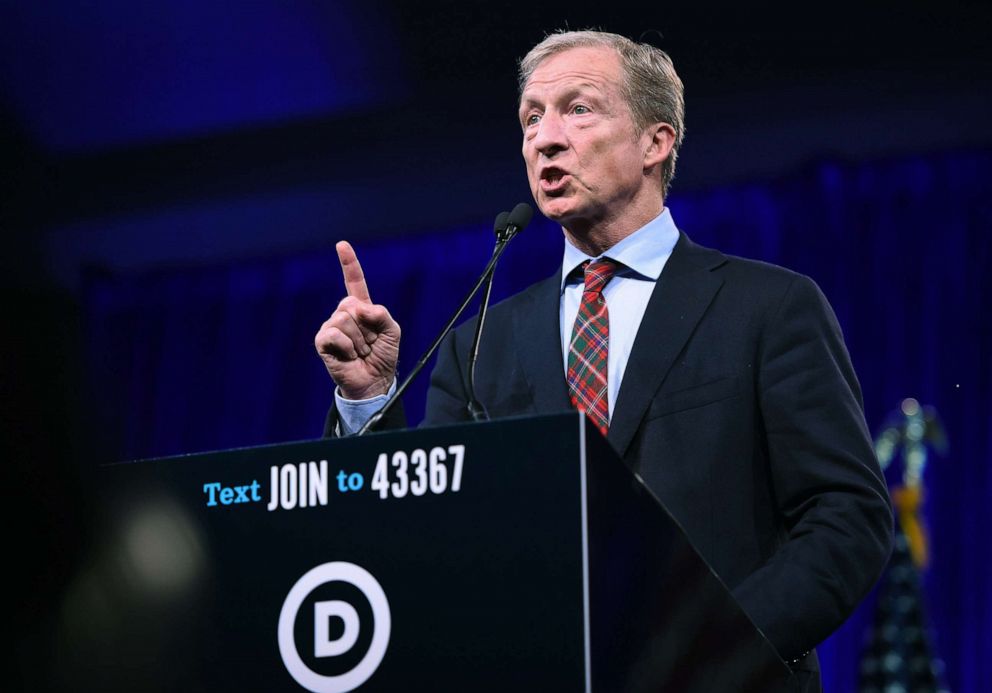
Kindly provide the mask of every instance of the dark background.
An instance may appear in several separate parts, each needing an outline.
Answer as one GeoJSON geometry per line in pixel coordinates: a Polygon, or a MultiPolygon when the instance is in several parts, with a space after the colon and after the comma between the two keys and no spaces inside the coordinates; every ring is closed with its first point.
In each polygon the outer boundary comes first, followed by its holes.
{"type": "MultiPolygon", "coordinates": [[[[485,262],[494,213],[528,197],[515,112],[515,61],[550,29],[596,27],[648,41],[669,51],[686,86],[687,135],[669,202],[679,226],[698,242],[788,266],[814,277],[835,307],[863,385],[868,423],[876,432],[903,396],[937,406],[947,428],[951,452],[926,469],[933,563],[923,579],[937,644],[952,691],[981,691],[992,687],[986,664],[992,654],[992,572],[986,548],[992,493],[992,370],[990,366],[992,138],[988,131],[992,60],[987,44],[992,15],[987,3],[816,4],[802,7],[576,2],[563,6],[456,2],[252,2],[235,7],[203,0],[146,5],[107,0],[91,3],[0,3],[0,222],[4,244],[1,278],[7,316],[0,383],[12,542],[18,680],[28,680],[90,539],[87,518],[90,470],[100,462],[317,436],[332,388],[312,350],[312,335],[343,294],[332,244],[346,237],[358,247],[375,299],[387,304],[404,328],[403,365],[409,366],[485,262]]],[[[508,251],[495,292],[501,297],[553,272],[560,253],[560,232],[541,218],[508,251]]],[[[827,690],[853,690],[870,603],[821,649],[827,690]]],[[[414,421],[422,411],[422,387],[406,399],[414,421]]]]}

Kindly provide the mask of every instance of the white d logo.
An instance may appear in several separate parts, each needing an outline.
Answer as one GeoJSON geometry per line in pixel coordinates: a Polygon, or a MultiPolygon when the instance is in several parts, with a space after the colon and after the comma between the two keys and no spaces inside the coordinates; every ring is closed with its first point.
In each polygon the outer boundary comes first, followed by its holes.
{"type": "MultiPolygon", "coordinates": [[[[345,693],[353,690],[369,679],[381,663],[389,642],[391,627],[391,614],[386,596],[380,584],[368,571],[354,564],[346,562],[329,562],[311,569],[298,580],[285,599],[278,622],[278,643],[283,662],[291,675],[300,685],[314,693],[345,693]],[[367,653],[354,668],[340,675],[322,675],[309,668],[302,660],[295,644],[294,627],[297,614],[307,596],[321,585],[336,581],[345,582],[358,588],[369,602],[373,615],[373,636],[367,653]]],[[[357,641],[360,629],[359,618],[355,609],[347,602],[337,600],[314,603],[314,657],[338,656],[348,651],[357,641]],[[328,621],[332,615],[341,618],[345,626],[341,636],[333,640],[328,638],[328,621]]]]}

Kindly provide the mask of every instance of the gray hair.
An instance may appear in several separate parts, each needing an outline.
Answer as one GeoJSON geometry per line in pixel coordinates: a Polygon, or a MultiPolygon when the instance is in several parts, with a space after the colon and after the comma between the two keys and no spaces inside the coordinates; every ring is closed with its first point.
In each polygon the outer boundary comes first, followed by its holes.
{"type": "Polygon", "coordinates": [[[678,151],[684,136],[684,87],[669,56],[662,50],[648,44],[637,43],[621,35],[593,30],[580,31],[564,31],[549,35],[526,54],[519,64],[518,83],[520,95],[538,65],[549,57],[570,49],[584,47],[605,47],[614,49],[619,56],[624,76],[620,89],[631,111],[636,126],[641,129],[652,123],[663,122],[671,125],[675,133],[674,145],[669,156],[662,164],[662,192],[666,197],[674,175],[678,151]]]}

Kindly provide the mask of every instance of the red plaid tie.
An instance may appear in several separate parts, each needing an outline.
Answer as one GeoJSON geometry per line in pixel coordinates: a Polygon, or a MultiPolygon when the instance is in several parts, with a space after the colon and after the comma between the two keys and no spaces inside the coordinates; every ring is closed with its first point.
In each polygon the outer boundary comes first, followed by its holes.
{"type": "Polygon", "coordinates": [[[569,346],[567,376],[572,405],[586,414],[605,437],[609,427],[608,390],[608,362],[609,328],[608,310],[602,291],[617,269],[617,263],[606,258],[592,262],[587,261],[583,266],[585,286],[569,346]]]}

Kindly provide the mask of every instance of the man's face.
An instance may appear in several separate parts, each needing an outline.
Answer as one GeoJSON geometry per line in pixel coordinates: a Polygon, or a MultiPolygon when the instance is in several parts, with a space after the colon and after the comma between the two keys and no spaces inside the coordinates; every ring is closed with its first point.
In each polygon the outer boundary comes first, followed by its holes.
{"type": "Polygon", "coordinates": [[[645,174],[645,152],[651,138],[636,129],[630,109],[620,90],[622,75],[619,55],[608,47],[584,47],[567,50],[547,58],[533,72],[522,93],[519,115],[524,135],[522,150],[533,195],[543,214],[572,230],[619,218],[630,203],[644,197],[645,185],[660,188],[658,182],[645,174]]]}

